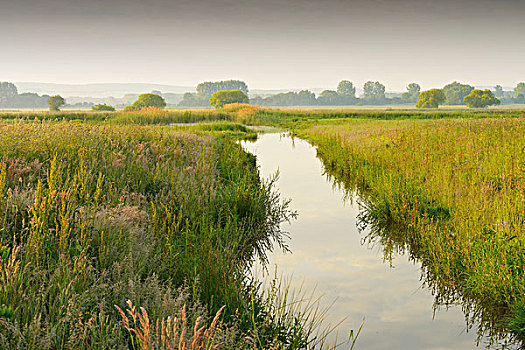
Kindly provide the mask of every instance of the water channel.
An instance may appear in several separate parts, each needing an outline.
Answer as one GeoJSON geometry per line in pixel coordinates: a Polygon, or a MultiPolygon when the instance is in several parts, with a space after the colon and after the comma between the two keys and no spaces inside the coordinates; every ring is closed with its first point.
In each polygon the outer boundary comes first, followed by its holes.
{"type": "Polygon", "coordinates": [[[345,319],[336,329],[338,339],[347,337],[350,329],[356,330],[364,318],[364,325],[356,343],[356,349],[484,349],[487,338],[478,339],[475,325],[469,330],[461,306],[457,305],[435,309],[433,294],[420,282],[421,266],[404,255],[395,255],[392,261],[385,261],[380,247],[362,243],[365,233],[357,231],[356,219],[360,211],[358,204],[345,197],[344,191],[335,186],[323,173],[322,163],[316,157],[316,149],[304,140],[290,138],[282,133],[263,133],[256,142],[242,142],[243,147],[256,156],[263,178],[269,178],[278,170],[280,175],[275,187],[283,197],[292,199],[291,207],[299,213],[298,219],[283,228],[290,233],[289,245],[292,253],[284,253],[278,250],[268,255],[271,266],[276,265],[279,273],[285,276],[293,275],[292,286],[298,288],[302,285],[303,290],[316,290],[317,294],[322,295],[322,304],[329,305],[335,300],[335,304],[329,311],[327,322],[334,324],[345,319]]]}

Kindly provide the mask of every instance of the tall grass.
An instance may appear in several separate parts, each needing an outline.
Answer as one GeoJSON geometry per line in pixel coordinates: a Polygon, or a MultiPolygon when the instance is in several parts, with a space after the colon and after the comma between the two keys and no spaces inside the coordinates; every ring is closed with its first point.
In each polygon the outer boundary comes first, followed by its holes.
{"type": "Polygon", "coordinates": [[[233,120],[234,116],[231,114],[223,111],[209,110],[164,110],[152,107],[148,107],[138,111],[117,112],[108,120],[112,123],[121,124],[136,124],[143,125],[160,124],[165,125],[177,123],[191,123],[217,121],[224,120],[224,121],[233,120]]]}
{"type": "Polygon", "coordinates": [[[397,109],[366,109],[344,108],[321,109],[289,108],[265,108],[257,111],[248,123],[255,124],[279,125],[294,129],[296,127],[303,127],[307,125],[327,123],[339,123],[346,119],[366,119],[389,120],[447,119],[460,118],[464,119],[497,118],[503,117],[516,118],[525,117],[525,110],[500,109],[462,110],[443,110],[439,109],[433,110],[397,109]]]}
{"type": "Polygon", "coordinates": [[[78,112],[65,111],[51,112],[46,111],[34,112],[20,112],[0,113],[0,120],[57,120],[55,121],[65,120],[70,121],[75,120],[95,123],[106,122],[114,124],[162,125],[166,125],[178,123],[191,123],[206,122],[224,120],[226,121],[235,119],[233,114],[226,111],[206,110],[165,110],[153,107],[148,107],[141,110],[135,111],[97,112],[92,111],[78,112]]]}
{"type": "MultiPolygon", "coordinates": [[[[220,348],[278,347],[292,349],[309,337],[305,325],[265,317],[273,312],[258,286],[246,278],[246,272],[255,259],[265,260],[267,251],[275,246],[287,249],[279,224],[295,215],[273,190],[271,182],[262,182],[259,178],[254,158],[229,139],[214,137],[166,127],[77,123],[72,121],[26,121],[18,119],[10,123],[0,123],[0,342],[5,349],[36,348],[75,349],[87,348],[106,349],[132,348],[144,339],[145,316],[152,320],[182,319],[184,304],[187,323],[213,327],[214,344],[222,344],[220,348]],[[138,319],[141,325],[122,322],[122,314],[139,317],[129,302],[144,310],[138,319]],[[255,333],[268,335],[256,340],[250,336],[255,333]],[[211,321],[219,310],[223,310],[219,318],[211,321]]],[[[187,327],[185,339],[201,339],[204,329],[187,327]]],[[[162,332],[162,326],[150,324],[149,329],[162,332]]]]}
{"type": "Polygon", "coordinates": [[[426,279],[440,300],[449,301],[459,298],[467,302],[481,304],[484,321],[501,330],[511,329],[519,339],[524,339],[523,307],[525,298],[525,234],[525,137],[525,121],[517,118],[495,118],[489,119],[405,120],[400,121],[358,120],[343,122],[336,125],[317,125],[299,132],[318,146],[318,154],[330,173],[346,183],[349,189],[359,192],[366,210],[361,223],[381,227],[390,227],[401,224],[405,230],[376,230],[376,237],[387,243],[386,250],[409,248],[411,255],[423,261],[426,279]],[[397,241],[397,247],[392,245],[392,240],[397,241]]]}

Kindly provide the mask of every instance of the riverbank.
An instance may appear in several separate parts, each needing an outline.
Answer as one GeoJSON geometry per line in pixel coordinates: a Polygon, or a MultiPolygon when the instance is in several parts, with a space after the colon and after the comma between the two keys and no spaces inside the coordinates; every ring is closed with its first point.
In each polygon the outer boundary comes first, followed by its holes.
{"type": "Polygon", "coordinates": [[[408,248],[413,256],[422,261],[427,280],[440,298],[478,303],[484,306],[481,312],[482,322],[503,331],[509,330],[523,340],[525,285],[523,270],[525,263],[524,234],[525,191],[524,144],[525,122],[521,119],[498,118],[493,119],[409,120],[394,121],[364,120],[328,122],[298,130],[299,136],[306,138],[318,147],[318,154],[328,171],[341,181],[351,190],[358,191],[367,212],[361,224],[383,228],[402,224],[403,230],[375,230],[386,240],[397,240],[399,246],[408,248]]]}
{"type": "Polygon", "coordinates": [[[307,319],[286,313],[286,305],[277,313],[271,297],[264,297],[258,285],[248,281],[245,274],[254,260],[265,260],[267,251],[274,245],[285,249],[284,237],[279,225],[294,215],[269,184],[260,180],[254,158],[227,137],[219,137],[220,132],[246,133],[244,127],[217,126],[188,129],[150,126],[97,124],[62,121],[15,121],[0,124],[0,340],[4,349],[36,348],[75,349],[91,348],[106,349],[164,347],[183,344],[189,349],[217,346],[224,348],[267,348],[279,345],[290,349],[303,348],[308,343],[307,319]],[[168,321],[174,326],[168,336],[168,321]]]}

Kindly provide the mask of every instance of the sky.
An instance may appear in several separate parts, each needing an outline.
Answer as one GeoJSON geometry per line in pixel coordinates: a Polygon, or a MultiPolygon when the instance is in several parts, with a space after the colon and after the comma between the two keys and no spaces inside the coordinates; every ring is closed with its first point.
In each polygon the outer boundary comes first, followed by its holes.
{"type": "Polygon", "coordinates": [[[351,80],[359,88],[368,80],[381,81],[389,91],[403,91],[408,83],[417,82],[424,88],[440,87],[454,80],[479,86],[499,84],[510,87],[525,79],[525,0],[366,0],[298,0],[288,1],[266,0],[182,0],[0,0],[0,81],[27,82],[81,83],[140,82],[193,86],[200,82],[228,79],[242,79],[253,89],[316,88],[334,88],[341,79],[351,80]]]}

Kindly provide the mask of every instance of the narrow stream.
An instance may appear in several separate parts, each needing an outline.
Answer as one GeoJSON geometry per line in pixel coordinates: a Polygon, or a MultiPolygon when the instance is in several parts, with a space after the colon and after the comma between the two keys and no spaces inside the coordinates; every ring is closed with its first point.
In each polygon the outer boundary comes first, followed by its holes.
{"type": "Polygon", "coordinates": [[[317,291],[326,306],[336,300],[335,305],[330,309],[327,321],[333,324],[345,319],[337,329],[338,339],[347,338],[350,329],[356,330],[364,318],[364,325],[356,344],[356,349],[484,349],[483,343],[477,346],[476,326],[467,332],[465,317],[460,306],[456,305],[434,311],[434,299],[430,291],[422,286],[420,264],[412,262],[404,255],[394,256],[392,263],[384,260],[380,247],[374,247],[361,243],[365,233],[357,231],[356,218],[359,212],[358,205],[345,198],[344,193],[332,184],[323,173],[323,166],[316,156],[316,149],[305,141],[291,138],[279,133],[262,134],[256,142],[241,142],[246,150],[256,155],[262,176],[268,178],[279,170],[280,176],[276,186],[283,198],[292,198],[291,207],[299,213],[298,219],[283,228],[291,234],[290,244],[291,253],[273,252],[269,256],[271,266],[276,265],[279,273],[286,276],[293,275],[292,287],[303,285],[303,289],[317,291]]]}

